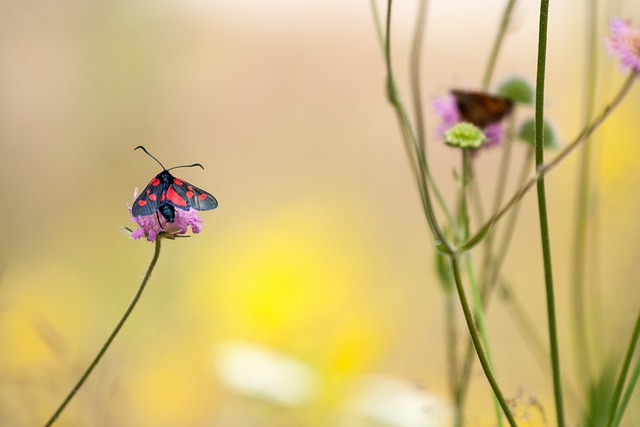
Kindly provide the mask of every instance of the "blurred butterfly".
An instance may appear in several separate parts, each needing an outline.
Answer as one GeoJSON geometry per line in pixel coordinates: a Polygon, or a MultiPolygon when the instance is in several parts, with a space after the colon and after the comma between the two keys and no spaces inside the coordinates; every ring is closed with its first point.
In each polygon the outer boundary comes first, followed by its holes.
{"type": "Polygon", "coordinates": [[[192,208],[198,210],[207,210],[214,209],[218,206],[218,202],[213,195],[181,179],[175,177],[168,171],[178,168],[197,166],[203,168],[199,163],[188,165],[166,168],[142,146],[138,146],[134,150],[141,149],[158,163],[164,169],[156,177],[152,179],[134,203],[132,210],[133,216],[145,216],[153,214],[161,214],[167,222],[172,223],[175,219],[175,209],[188,210],[192,208]]]}
{"type": "Polygon", "coordinates": [[[498,122],[511,113],[513,107],[513,103],[509,98],[476,91],[468,91],[453,89],[450,93],[455,97],[458,110],[460,114],[462,121],[467,121],[481,128],[494,123],[498,122]]]}

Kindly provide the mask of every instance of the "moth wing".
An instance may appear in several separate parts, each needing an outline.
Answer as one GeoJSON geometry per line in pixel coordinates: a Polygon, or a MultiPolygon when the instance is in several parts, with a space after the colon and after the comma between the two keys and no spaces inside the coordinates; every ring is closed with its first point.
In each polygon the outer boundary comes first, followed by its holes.
{"type": "Polygon", "coordinates": [[[157,211],[162,200],[164,199],[163,195],[164,191],[158,176],[151,180],[135,201],[132,207],[132,216],[145,216],[153,214],[157,211]]]}
{"type": "Polygon", "coordinates": [[[167,200],[173,204],[174,206],[184,210],[191,208],[198,210],[209,210],[214,209],[219,205],[215,197],[209,193],[187,182],[177,178],[174,178],[167,191],[167,200]]]}
{"type": "Polygon", "coordinates": [[[473,92],[458,90],[452,90],[451,92],[456,99],[456,103],[462,119],[482,128],[490,124],[498,122],[511,112],[513,105],[511,100],[504,97],[491,95],[483,92],[473,92]]]}

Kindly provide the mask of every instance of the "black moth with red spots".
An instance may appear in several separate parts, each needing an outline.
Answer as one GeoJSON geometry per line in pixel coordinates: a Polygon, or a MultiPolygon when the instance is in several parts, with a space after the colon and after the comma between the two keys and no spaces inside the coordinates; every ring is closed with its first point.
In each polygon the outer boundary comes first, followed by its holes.
{"type": "Polygon", "coordinates": [[[158,212],[170,223],[174,222],[175,218],[175,208],[186,210],[192,208],[198,210],[209,210],[214,209],[218,206],[218,202],[213,195],[180,179],[173,176],[168,170],[177,168],[198,166],[204,169],[199,163],[190,165],[178,166],[167,169],[153,156],[142,146],[139,146],[134,149],[141,149],[147,154],[159,163],[163,170],[154,178],[150,182],[135,201],[132,210],[132,215],[137,216],[147,216],[158,212]]]}

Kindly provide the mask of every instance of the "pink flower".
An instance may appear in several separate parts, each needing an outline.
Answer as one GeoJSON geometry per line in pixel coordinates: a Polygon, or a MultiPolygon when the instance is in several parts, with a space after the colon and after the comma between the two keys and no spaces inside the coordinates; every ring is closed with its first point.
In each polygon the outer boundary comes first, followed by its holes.
{"type": "MultiPolygon", "coordinates": [[[[436,136],[444,140],[444,133],[458,123],[463,121],[458,108],[456,99],[453,95],[449,94],[433,100],[432,106],[441,119],[441,123],[436,130],[436,136]]],[[[485,143],[481,147],[489,147],[501,144],[505,132],[505,126],[500,122],[490,124],[481,129],[487,138],[485,143]]]]}
{"type": "Polygon", "coordinates": [[[605,42],[611,54],[618,56],[620,59],[620,66],[622,70],[633,69],[640,77],[640,28],[633,26],[630,20],[624,20],[621,18],[617,17],[611,20],[610,26],[611,36],[606,38],[605,42]]]}
{"type": "Polygon", "coordinates": [[[442,138],[445,132],[456,124],[461,121],[460,113],[459,113],[455,97],[450,94],[434,99],[432,103],[432,108],[441,116],[441,125],[436,130],[436,135],[442,138]]]}
{"type": "MultiPolygon", "coordinates": [[[[175,217],[173,222],[168,222],[161,214],[157,213],[145,216],[133,216],[131,207],[127,207],[131,216],[130,221],[136,223],[139,227],[131,233],[131,237],[136,240],[142,237],[146,237],[149,241],[153,242],[161,235],[165,237],[172,238],[179,235],[183,235],[187,233],[189,226],[192,231],[195,235],[200,232],[202,228],[202,220],[197,214],[197,210],[190,208],[189,210],[175,209],[175,217]]],[[[134,193],[134,201],[137,196],[137,188],[134,193]]]]}

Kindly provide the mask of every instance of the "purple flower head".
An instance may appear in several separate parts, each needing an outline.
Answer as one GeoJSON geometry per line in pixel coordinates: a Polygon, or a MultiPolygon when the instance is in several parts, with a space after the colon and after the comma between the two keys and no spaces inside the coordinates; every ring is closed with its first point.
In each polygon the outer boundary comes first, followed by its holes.
{"type": "Polygon", "coordinates": [[[432,106],[436,113],[440,115],[442,123],[440,125],[436,130],[436,137],[443,138],[445,132],[461,120],[460,113],[459,113],[455,97],[448,93],[447,95],[434,99],[432,103],[432,106]]]}
{"type": "Polygon", "coordinates": [[[605,42],[611,54],[618,56],[620,59],[620,66],[622,70],[633,69],[637,75],[640,76],[640,28],[632,25],[630,20],[624,20],[621,18],[617,17],[611,20],[610,26],[611,36],[606,38],[605,42]]]}
{"type": "MultiPolygon", "coordinates": [[[[436,130],[436,137],[444,139],[444,133],[458,123],[464,121],[458,107],[456,99],[452,94],[447,95],[434,99],[432,103],[432,107],[441,119],[441,123],[436,130]]],[[[505,126],[500,122],[496,122],[485,126],[481,129],[486,137],[486,141],[481,147],[489,147],[498,145],[502,142],[505,132],[505,126]]]]}
{"type": "MultiPolygon", "coordinates": [[[[194,234],[200,233],[202,226],[202,220],[197,214],[197,210],[190,208],[189,210],[175,209],[175,217],[173,222],[167,222],[163,216],[158,213],[145,216],[133,216],[131,207],[127,207],[131,216],[130,221],[136,223],[139,227],[131,233],[131,237],[136,240],[145,237],[153,243],[160,235],[171,238],[177,236],[186,234],[189,226],[194,234]]],[[[134,201],[137,197],[137,188],[134,193],[134,201]]]]}

